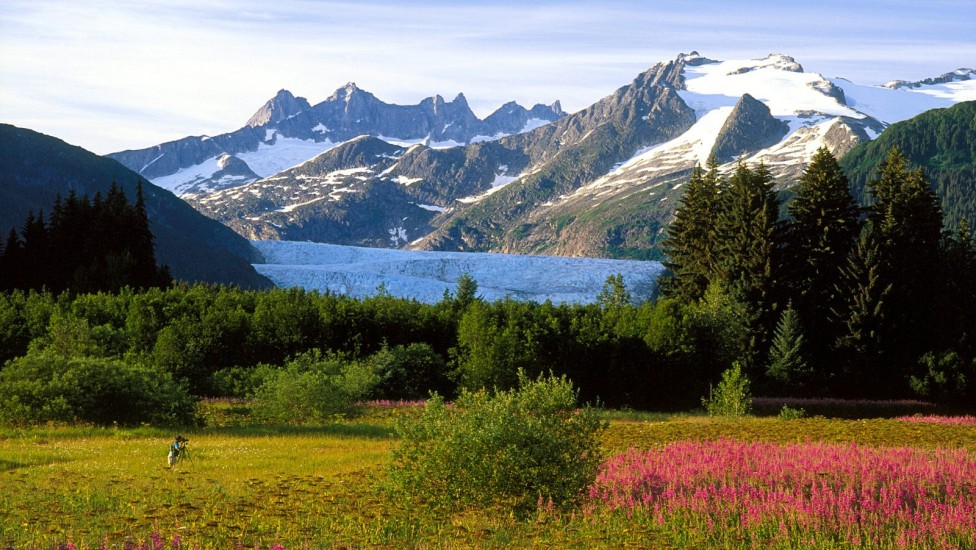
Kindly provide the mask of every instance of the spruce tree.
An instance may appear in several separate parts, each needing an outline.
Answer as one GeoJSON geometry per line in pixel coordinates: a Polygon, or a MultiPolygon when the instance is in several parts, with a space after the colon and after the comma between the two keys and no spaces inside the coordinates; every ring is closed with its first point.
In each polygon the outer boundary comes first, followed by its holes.
{"type": "Polygon", "coordinates": [[[892,336],[888,344],[891,363],[883,375],[895,391],[898,385],[894,381],[904,379],[922,355],[944,336],[945,332],[940,326],[937,308],[940,298],[940,289],[944,288],[942,215],[938,200],[920,169],[911,169],[905,156],[894,148],[879,168],[880,176],[873,186],[876,201],[871,207],[870,218],[879,232],[879,251],[891,289],[889,299],[890,313],[886,321],[892,336]]]}
{"type": "Polygon", "coordinates": [[[890,306],[888,302],[892,286],[888,279],[887,266],[883,261],[879,242],[880,236],[870,219],[864,226],[857,242],[848,257],[847,265],[841,270],[836,289],[843,300],[832,309],[831,321],[843,327],[834,347],[838,360],[822,365],[822,377],[834,379],[836,390],[850,396],[877,396],[882,394],[882,380],[886,362],[886,347],[889,341],[887,328],[890,306]]]}
{"type": "Polygon", "coordinates": [[[773,188],[772,176],[762,163],[753,171],[740,162],[719,196],[719,212],[716,232],[718,243],[716,279],[733,297],[747,305],[751,338],[748,356],[743,358],[746,369],[754,369],[765,362],[769,338],[777,319],[777,280],[783,244],[783,229],[778,219],[780,202],[773,188]]]}
{"type": "Polygon", "coordinates": [[[860,229],[860,212],[850,191],[848,181],[836,159],[825,147],[820,147],[794,187],[796,197],[788,206],[790,217],[787,232],[788,245],[784,278],[790,281],[791,296],[804,325],[813,350],[818,350],[818,363],[826,360],[826,352],[837,334],[833,327],[825,322],[831,309],[837,306],[840,298],[835,292],[837,277],[846,264],[848,255],[857,240],[860,229]]]}
{"type": "Polygon", "coordinates": [[[805,391],[812,383],[812,371],[805,357],[806,349],[804,333],[799,316],[793,308],[788,306],[782,314],[776,328],[770,352],[770,360],[766,375],[784,389],[794,393],[805,391]]]}
{"type": "Polygon", "coordinates": [[[671,271],[670,277],[662,280],[662,293],[685,302],[701,300],[715,271],[716,221],[718,210],[718,176],[715,161],[711,160],[707,174],[697,165],[686,186],[674,219],[668,227],[668,236],[662,247],[667,257],[663,264],[671,271]]]}

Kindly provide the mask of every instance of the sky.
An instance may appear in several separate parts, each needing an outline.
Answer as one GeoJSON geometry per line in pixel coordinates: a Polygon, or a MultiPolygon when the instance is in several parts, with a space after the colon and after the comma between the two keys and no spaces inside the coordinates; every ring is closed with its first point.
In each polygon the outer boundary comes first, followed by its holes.
{"type": "Polygon", "coordinates": [[[782,0],[775,2],[712,0],[637,1],[427,0],[420,1],[368,0],[343,2],[306,0],[4,0],[0,7],[0,121],[51,135],[99,154],[146,147],[192,135],[215,135],[235,130],[281,88],[318,104],[349,81],[388,103],[413,104],[438,93],[449,100],[463,92],[474,112],[482,118],[509,100],[528,106],[560,100],[565,111],[575,112],[613,92],[656,63],[693,51],[718,60],[759,58],[775,52],[793,56],[807,71],[846,78],[860,84],[878,84],[894,79],[917,80],[964,67],[976,67],[976,0],[782,0]]]}

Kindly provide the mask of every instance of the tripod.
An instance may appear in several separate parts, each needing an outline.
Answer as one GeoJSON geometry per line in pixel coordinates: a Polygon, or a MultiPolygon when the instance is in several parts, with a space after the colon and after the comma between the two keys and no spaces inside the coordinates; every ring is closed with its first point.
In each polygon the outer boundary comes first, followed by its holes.
{"type": "Polygon", "coordinates": [[[177,457],[177,463],[182,463],[183,459],[186,458],[192,463],[193,461],[188,448],[185,443],[180,449],[179,453],[177,457]]]}

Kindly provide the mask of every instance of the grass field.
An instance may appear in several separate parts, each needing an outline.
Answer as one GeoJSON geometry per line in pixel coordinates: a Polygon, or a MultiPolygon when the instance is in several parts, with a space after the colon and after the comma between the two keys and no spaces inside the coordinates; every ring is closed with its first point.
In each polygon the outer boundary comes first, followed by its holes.
{"type": "Polygon", "coordinates": [[[940,422],[938,417],[917,421],[748,418],[744,420],[722,420],[696,416],[637,415],[615,414],[603,440],[608,457],[661,463],[660,470],[694,463],[700,457],[722,455],[721,479],[704,467],[680,472],[681,480],[667,481],[664,471],[611,479],[608,471],[576,513],[560,514],[543,506],[530,518],[517,518],[502,510],[448,510],[392,496],[382,489],[393,440],[391,416],[410,413],[410,408],[373,407],[364,417],[321,427],[244,426],[228,411],[211,410],[211,427],[188,431],[190,458],[171,470],[166,465],[166,449],[175,434],[152,428],[41,427],[0,430],[0,548],[242,548],[567,547],[841,547],[974,548],[975,527],[934,524],[930,532],[905,523],[947,521],[951,514],[976,514],[976,427],[972,421],[940,422]],[[730,516],[729,503],[714,495],[734,489],[756,494],[757,484],[799,486],[800,500],[826,490],[841,496],[853,491],[853,508],[826,518],[795,510],[769,510],[757,505],[730,516]],[[870,484],[863,469],[850,473],[823,460],[808,482],[797,455],[823,453],[870,467],[878,459],[890,476],[870,484]],[[882,488],[871,484],[892,484],[931,496],[931,502],[906,492],[903,497],[916,499],[891,513],[866,514],[872,498],[889,498],[882,488]],[[923,485],[903,485],[909,481],[892,477],[907,449],[907,476],[923,479],[913,468],[926,463],[934,476],[923,485]],[[737,472],[742,465],[771,460],[780,454],[789,457],[764,469],[753,464],[748,472],[737,472]],[[749,459],[750,451],[764,456],[749,459]]]}

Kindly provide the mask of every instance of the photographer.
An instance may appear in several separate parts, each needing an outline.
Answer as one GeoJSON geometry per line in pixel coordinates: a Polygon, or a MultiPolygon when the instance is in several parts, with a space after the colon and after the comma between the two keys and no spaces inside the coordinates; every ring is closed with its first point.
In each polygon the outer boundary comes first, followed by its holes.
{"type": "Polygon", "coordinates": [[[177,435],[173,443],[171,444],[168,456],[168,463],[170,467],[175,465],[181,457],[189,440],[180,435],[177,435]]]}

